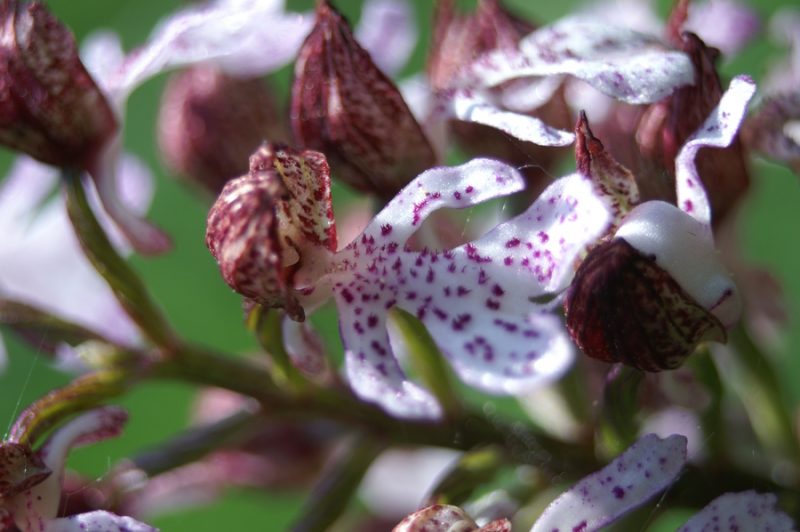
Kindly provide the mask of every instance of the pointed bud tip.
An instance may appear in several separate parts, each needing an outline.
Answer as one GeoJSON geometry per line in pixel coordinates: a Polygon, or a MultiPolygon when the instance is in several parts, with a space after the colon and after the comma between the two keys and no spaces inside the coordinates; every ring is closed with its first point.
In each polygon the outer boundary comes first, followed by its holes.
{"type": "Polygon", "coordinates": [[[100,151],[116,132],[117,122],[109,103],[81,62],[73,34],[39,2],[23,3],[13,0],[5,0],[0,7],[0,38],[3,54],[0,77],[4,92],[0,103],[0,143],[25,153],[43,162],[56,166],[89,169],[95,163],[100,151]]]}

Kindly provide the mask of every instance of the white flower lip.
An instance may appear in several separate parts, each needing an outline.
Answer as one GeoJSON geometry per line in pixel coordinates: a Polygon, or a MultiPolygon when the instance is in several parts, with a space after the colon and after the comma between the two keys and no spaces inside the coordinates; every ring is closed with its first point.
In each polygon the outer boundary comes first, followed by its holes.
{"type": "Polygon", "coordinates": [[[726,328],[732,327],[739,319],[741,312],[741,303],[736,286],[720,260],[713,243],[708,227],[671,204],[659,201],[650,201],[637,206],[627,217],[615,236],[624,239],[643,255],[655,257],[657,265],[666,271],[696,302],[716,316],[726,328]]]}

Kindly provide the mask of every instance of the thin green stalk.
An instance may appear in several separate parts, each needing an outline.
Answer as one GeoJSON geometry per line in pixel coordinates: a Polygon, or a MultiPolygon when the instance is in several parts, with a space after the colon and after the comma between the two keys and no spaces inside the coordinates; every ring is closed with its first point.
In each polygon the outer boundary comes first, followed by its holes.
{"type": "Polygon", "coordinates": [[[512,462],[533,464],[548,475],[557,476],[563,473],[583,473],[598,465],[590,447],[562,443],[534,430],[524,423],[511,423],[466,409],[453,417],[438,421],[412,420],[393,418],[376,406],[362,401],[346,390],[329,389],[310,384],[308,388],[295,394],[288,395],[273,384],[269,372],[261,366],[244,359],[221,355],[196,348],[186,347],[172,358],[162,362],[154,370],[154,377],[183,380],[197,384],[221,387],[257,399],[263,406],[265,415],[295,419],[329,419],[399,445],[427,445],[469,450],[482,445],[497,444],[504,448],[512,462]]]}
{"type": "Polygon", "coordinates": [[[385,449],[384,445],[370,438],[355,434],[339,450],[332,463],[322,475],[300,513],[300,519],[290,528],[294,532],[319,532],[328,530],[344,512],[372,462],[385,449]]]}
{"type": "Polygon", "coordinates": [[[283,316],[282,312],[276,309],[269,309],[258,306],[250,312],[248,319],[248,327],[254,334],[265,352],[270,356],[272,363],[270,370],[274,381],[279,385],[285,386],[291,389],[300,389],[304,387],[307,381],[294,365],[284,347],[284,343],[281,323],[283,316]]]}
{"type": "Polygon", "coordinates": [[[63,179],[67,203],[67,211],[77,237],[85,254],[96,270],[109,286],[117,299],[130,317],[135,322],[150,341],[162,348],[171,349],[179,343],[176,336],[139,277],[113,247],[90,207],[79,174],[66,170],[63,179]]]}
{"type": "Polygon", "coordinates": [[[772,364],[755,344],[744,328],[740,326],[729,332],[729,343],[735,355],[733,362],[735,369],[734,380],[739,389],[738,395],[742,400],[754,429],[758,435],[769,446],[778,448],[785,456],[793,461],[796,467],[800,467],[800,446],[794,431],[793,418],[788,406],[788,401],[783,392],[783,387],[772,364]]]}
{"type": "Polygon", "coordinates": [[[113,398],[121,396],[131,384],[130,375],[119,369],[92,373],[77,379],[65,387],[52,391],[28,407],[18,418],[11,430],[7,441],[34,446],[39,439],[52,428],[72,416],[98,406],[113,398]]]}
{"type": "Polygon", "coordinates": [[[436,398],[442,407],[446,415],[453,415],[459,412],[462,406],[453,388],[451,376],[443,356],[425,327],[415,318],[406,312],[399,309],[392,313],[392,318],[400,330],[410,355],[412,367],[417,371],[420,379],[436,398]]]}
{"type": "Polygon", "coordinates": [[[151,477],[198,460],[210,453],[219,450],[222,446],[230,445],[243,440],[253,433],[264,420],[257,412],[243,410],[211,424],[191,428],[166,442],[162,443],[156,448],[139,454],[131,459],[135,467],[151,477]]]}

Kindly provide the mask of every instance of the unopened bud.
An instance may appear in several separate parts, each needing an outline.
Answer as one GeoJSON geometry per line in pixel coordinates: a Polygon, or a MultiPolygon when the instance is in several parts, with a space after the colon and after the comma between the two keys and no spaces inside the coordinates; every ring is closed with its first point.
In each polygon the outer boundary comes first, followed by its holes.
{"type": "Polygon", "coordinates": [[[228,182],[209,212],[206,239],[207,246],[218,263],[225,282],[238,293],[268,307],[282,307],[299,309],[301,318],[302,310],[292,294],[290,285],[291,271],[283,263],[284,250],[278,231],[277,205],[288,193],[280,177],[273,171],[251,173],[228,182]]]}
{"type": "Polygon", "coordinates": [[[450,88],[456,82],[461,70],[483,54],[496,49],[516,49],[519,40],[536,29],[535,25],[514,15],[504,8],[499,0],[481,0],[473,14],[461,15],[455,12],[453,0],[438,0],[436,6],[433,35],[433,42],[428,59],[427,72],[432,87],[438,90],[450,88]]]}
{"type": "Polygon", "coordinates": [[[296,64],[292,94],[291,117],[293,131],[298,141],[308,147],[325,153],[337,177],[358,189],[372,192],[384,197],[390,197],[418,174],[435,163],[435,154],[428,140],[396,87],[373,62],[369,55],[356,41],[346,20],[325,1],[321,1],[316,12],[316,25],[301,48],[296,64]]]}
{"type": "Polygon", "coordinates": [[[726,341],[726,330],[738,320],[741,309],[736,287],[717,258],[707,228],[675,207],[664,202],[650,201],[635,208],[611,240],[593,249],[580,266],[569,290],[565,304],[568,330],[579,347],[589,356],[609,362],[621,362],[648,372],[676,368],[703,341],[726,341]]]}
{"type": "Polygon", "coordinates": [[[275,141],[285,139],[286,135],[275,103],[267,85],[261,78],[240,78],[229,75],[215,67],[206,65],[190,68],[173,76],[165,89],[160,110],[158,128],[160,148],[167,166],[174,173],[200,184],[216,196],[228,180],[247,172],[249,155],[265,140],[275,141]]]}
{"type": "Polygon", "coordinates": [[[99,151],[115,132],[117,126],[114,114],[106,99],[81,62],[73,35],[64,25],[49,13],[42,3],[29,3],[18,0],[1,0],[0,6],[0,143],[25,153],[41,161],[55,166],[88,169],[95,163],[99,151]]]}
{"type": "MultiPolygon", "coordinates": [[[[695,68],[695,84],[679,88],[668,98],[651,106],[642,117],[636,133],[636,141],[643,156],[653,168],[660,169],[672,178],[658,190],[653,190],[652,185],[661,181],[654,179],[644,179],[638,182],[646,199],[661,199],[667,201],[674,201],[675,158],[685,142],[701,125],[719,103],[722,93],[722,86],[715,66],[720,52],[705,45],[701,39],[692,33],[682,33],[674,44],[691,58],[695,68]]],[[[713,224],[717,225],[736,204],[749,187],[750,179],[741,143],[737,137],[728,148],[701,151],[696,158],[697,169],[711,203],[713,224]]]]}
{"type": "Polygon", "coordinates": [[[292,289],[292,275],[303,259],[304,252],[311,250],[335,251],[337,245],[330,191],[330,170],[322,153],[310,151],[299,152],[287,147],[265,144],[250,157],[250,173],[227,183],[209,213],[206,237],[206,243],[219,265],[224,279],[235,291],[267,307],[283,307],[291,318],[301,322],[305,315],[292,289]]]}
{"type": "Polygon", "coordinates": [[[511,523],[506,519],[499,519],[481,527],[459,507],[450,505],[433,505],[422,509],[408,516],[394,528],[392,532],[511,532],[511,523]]]}

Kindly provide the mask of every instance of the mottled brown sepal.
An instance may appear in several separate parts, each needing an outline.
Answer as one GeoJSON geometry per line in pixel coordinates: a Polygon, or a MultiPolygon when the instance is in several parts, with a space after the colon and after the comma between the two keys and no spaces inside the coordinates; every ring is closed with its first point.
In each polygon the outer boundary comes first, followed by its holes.
{"type": "Polygon", "coordinates": [[[724,341],[726,337],[725,329],[716,317],[695,302],[670,275],[658,266],[653,258],[642,255],[622,238],[616,238],[593,249],[580,266],[570,287],[565,303],[567,327],[576,344],[590,357],[609,362],[619,362],[647,371],[658,371],[678,367],[700,342],[709,340],[724,341]]]}
{"type": "Polygon", "coordinates": [[[0,504],[3,499],[8,499],[38,484],[48,477],[51,473],[37,453],[33,452],[27,445],[3,441],[0,445],[0,504]]]}
{"type": "Polygon", "coordinates": [[[206,237],[206,244],[219,265],[223,278],[228,285],[242,295],[268,307],[285,307],[296,319],[302,319],[302,309],[291,292],[290,282],[291,271],[283,265],[284,250],[278,233],[277,204],[289,194],[280,178],[273,170],[248,174],[227,183],[209,213],[206,237]]]}
{"type": "Polygon", "coordinates": [[[506,519],[498,519],[480,527],[460,507],[448,505],[433,505],[422,509],[408,516],[394,528],[392,532],[511,532],[511,523],[506,519]]]}

